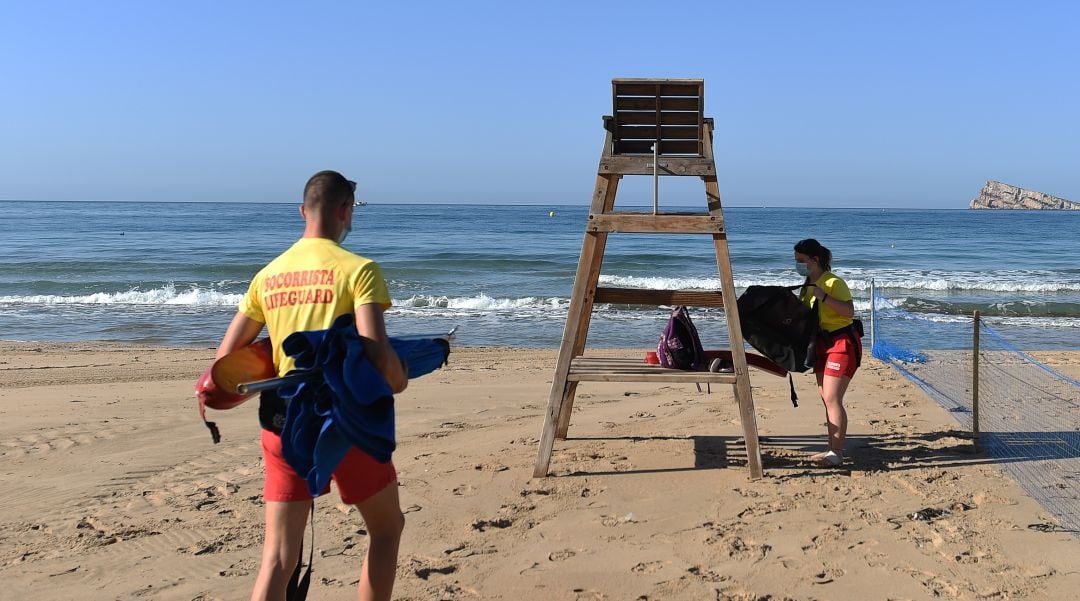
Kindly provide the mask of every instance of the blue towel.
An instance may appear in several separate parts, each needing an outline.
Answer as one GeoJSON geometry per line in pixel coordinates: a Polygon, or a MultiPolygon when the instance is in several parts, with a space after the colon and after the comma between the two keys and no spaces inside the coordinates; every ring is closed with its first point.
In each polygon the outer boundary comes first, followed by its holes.
{"type": "MultiPolygon", "coordinates": [[[[288,402],[285,424],[282,431],[282,452],[287,462],[304,478],[312,495],[317,497],[327,485],[333,472],[352,446],[356,446],[381,463],[390,461],[396,442],[392,392],[379,371],[365,356],[362,340],[356,330],[353,314],[338,317],[329,329],[294,333],[283,341],[283,351],[296,360],[296,368],[289,375],[304,373],[312,376],[302,382],[281,387],[277,393],[288,402]]],[[[410,379],[426,374],[446,364],[450,344],[444,339],[429,337],[390,338],[391,344],[400,357],[406,360],[410,379]]]]}

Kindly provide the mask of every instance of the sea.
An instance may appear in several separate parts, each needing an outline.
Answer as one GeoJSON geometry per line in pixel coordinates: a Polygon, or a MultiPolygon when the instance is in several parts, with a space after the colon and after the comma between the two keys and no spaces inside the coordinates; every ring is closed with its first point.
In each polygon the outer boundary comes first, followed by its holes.
{"type": "MultiPolygon", "coordinates": [[[[0,211],[0,339],[19,341],[113,341],[154,345],[216,347],[255,271],[298,239],[304,226],[296,204],[264,203],[52,202],[2,201],[0,211]]],[[[724,211],[737,292],[751,285],[792,285],[802,282],[794,269],[793,244],[800,239],[813,237],[834,251],[833,268],[852,288],[857,313],[866,320],[871,312],[871,288],[911,315],[947,324],[970,323],[974,310],[1013,344],[1023,350],[1080,350],[1080,212],[1042,211],[732,207],[724,211]]],[[[588,213],[587,206],[553,205],[371,204],[357,208],[353,229],[344,246],[381,264],[395,305],[386,315],[390,335],[438,333],[456,327],[456,343],[470,346],[559,347],[588,213]]],[[[710,236],[611,234],[602,266],[601,286],[714,290],[720,288],[710,236]]],[[[610,348],[653,348],[672,308],[598,304],[592,317],[587,346],[610,348]]],[[[726,347],[727,335],[723,310],[694,309],[691,313],[706,347],[726,347]]],[[[942,328],[942,335],[918,341],[923,348],[967,348],[962,328],[942,328]]],[[[691,211],[690,207],[663,207],[664,211],[691,211]]]]}

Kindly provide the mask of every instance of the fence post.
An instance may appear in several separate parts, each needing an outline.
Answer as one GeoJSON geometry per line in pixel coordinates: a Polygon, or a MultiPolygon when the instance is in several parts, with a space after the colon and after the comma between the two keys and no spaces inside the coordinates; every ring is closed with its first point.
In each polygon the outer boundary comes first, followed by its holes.
{"type": "Polygon", "coordinates": [[[980,432],[979,423],[979,358],[980,336],[980,311],[975,310],[973,322],[974,326],[973,335],[972,381],[972,437],[975,450],[979,451],[979,436],[980,432]]]}
{"type": "Polygon", "coordinates": [[[876,340],[876,296],[875,279],[871,277],[870,286],[871,307],[870,310],[870,332],[871,352],[871,356],[873,356],[876,340]]]}

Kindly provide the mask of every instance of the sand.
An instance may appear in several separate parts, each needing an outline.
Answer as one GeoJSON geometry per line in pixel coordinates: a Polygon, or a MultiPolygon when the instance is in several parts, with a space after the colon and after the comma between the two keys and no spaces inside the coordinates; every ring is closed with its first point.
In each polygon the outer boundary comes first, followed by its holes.
{"type": "MultiPolygon", "coordinates": [[[[548,479],[531,478],[555,357],[554,350],[456,348],[448,368],[412,383],[397,399],[398,446],[395,457],[407,519],[394,598],[416,600],[452,599],[577,600],[735,599],[739,600],[1072,599],[1080,588],[1080,537],[1052,529],[1053,519],[985,456],[975,453],[948,414],[890,368],[868,359],[848,392],[850,460],[840,469],[813,468],[802,457],[824,445],[824,413],[809,374],[795,376],[802,406],[791,408],[787,381],[754,370],[752,380],[767,477],[750,482],[730,387],[699,394],[692,385],[581,384],[568,440],[557,441],[548,479]],[[912,520],[912,514],[928,508],[948,512],[930,521],[912,520]]],[[[57,344],[0,343],[0,478],[0,567],[5,599],[246,599],[257,567],[261,541],[261,469],[255,401],[229,412],[213,412],[225,439],[215,447],[196,413],[191,384],[212,358],[213,349],[177,349],[89,343],[57,344]]],[[[362,520],[333,493],[317,501],[315,573],[310,599],[351,600],[366,543],[362,520]]],[[[1042,358],[1074,377],[1080,375],[1080,354],[1052,353],[1042,358]]],[[[644,350],[606,353],[639,357],[644,350]]]]}

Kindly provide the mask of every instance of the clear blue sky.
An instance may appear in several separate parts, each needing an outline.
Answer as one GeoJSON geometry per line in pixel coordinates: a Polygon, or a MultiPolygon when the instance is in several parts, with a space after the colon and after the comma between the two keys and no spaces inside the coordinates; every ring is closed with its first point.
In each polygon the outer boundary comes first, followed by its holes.
{"type": "MultiPolygon", "coordinates": [[[[1080,7],[1072,2],[909,1],[883,2],[469,2],[43,2],[5,2],[0,10],[0,200],[294,201],[311,172],[332,167],[359,181],[363,197],[372,202],[588,203],[603,138],[601,116],[611,112],[610,81],[613,77],[704,77],[707,115],[715,118],[719,183],[727,206],[964,207],[989,178],[1080,201],[1080,7]]],[[[696,201],[700,186],[665,181],[665,199],[696,201]]],[[[629,195],[652,193],[648,181],[624,187],[629,195]]]]}

